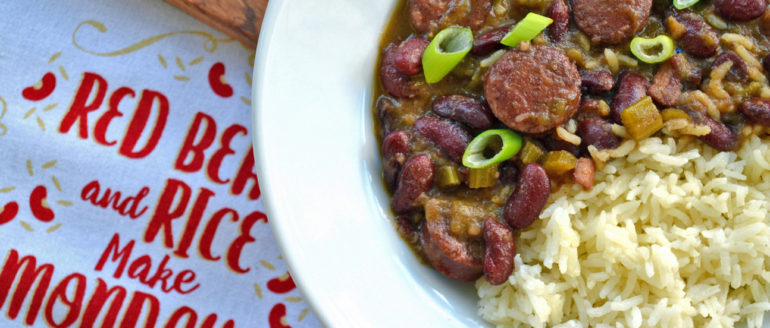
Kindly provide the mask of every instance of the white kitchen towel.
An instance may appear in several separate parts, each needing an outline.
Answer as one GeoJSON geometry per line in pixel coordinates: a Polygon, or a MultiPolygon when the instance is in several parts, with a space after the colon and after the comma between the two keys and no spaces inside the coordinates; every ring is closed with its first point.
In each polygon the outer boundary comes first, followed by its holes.
{"type": "Polygon", "coordinates": [[[0,327],[293,327],[319,327],[287,272],[272,235],[260,199],[251,146],[251,75],[254,52],[161,1],[34,1],[8,0],[0,2],[0,159],[0,327]]]}

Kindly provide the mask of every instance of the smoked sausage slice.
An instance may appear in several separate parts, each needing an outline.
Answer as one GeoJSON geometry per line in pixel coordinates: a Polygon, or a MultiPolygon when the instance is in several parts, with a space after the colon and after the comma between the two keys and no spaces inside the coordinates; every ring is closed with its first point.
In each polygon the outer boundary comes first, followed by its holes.
{"type": "Polygon", "coordinates": [[[451,235],[449,226],[452,212],[449,208],[449,201],[430,199],[425,206],[425,221],[422,227],[422,247],[424,254],[434,268],[450,278],[462,281],[473,281],[479,278],[483,273],[483,247],[480,241],[463,240],[451,235]]]}
{"type": "Polygon", "coordinates": [[[652,0],[574,0],[573,5],[573,15],[578,28],[588,36],[594,44],[619,44],[631,38],[645,26],[649,17],[652,5],[652,0]]]}
{"type": "Polygon", "coordinates": [[[518,131],[531,134],[541,133],[552,129],[570,119],[576,112],[580,101],[581,87],[581,77],[575,65],[560,51],[548,46],[537,45],[531,47],[529,51],[513,50],[506,53],[490,68],[484,78],[486,99],[494,115],[507,126],[518,131]]]}
{"type": "Polygon", "coordinates": [[[454,0],[409,0],[409,12],[412,25],[419,33],[437,33],[442,29],[449,26],[456,25],[466,26],[475,31],[483,25],[492,8],[491,0],[472,0],[461,2],[454,0]]]}

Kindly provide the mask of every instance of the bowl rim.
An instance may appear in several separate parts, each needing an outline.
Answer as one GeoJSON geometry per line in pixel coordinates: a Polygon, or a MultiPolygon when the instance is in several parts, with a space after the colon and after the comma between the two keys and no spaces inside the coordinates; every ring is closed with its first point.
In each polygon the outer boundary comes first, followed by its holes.
{"type": "Polygon", "coordinates": [[[256,171],[262,191],[262,200],[276,243],[299,290],[321,324],[327,326],[387,327],[408,325],[449,327],[490,326],[478,317],[474,286],[452,280],[423,264],[397,232],[381,175],[381,164],[378,143],[373,128],[373,83],[379,43],[385,23],[400,0],[333,0],[322,2],[314,0],[271,0],[267,8],[255,57],[252,86],[252,136],[256,171]],[[334,150],[322,155],[346,160],[313,162],[313,181],[309,180],[301,163],[318,151],[304,149],[326,145],[321,142],[336,142],[334,150]],[[340,202],[332,195],[318,193],[333,188],[345,195],[344,212],[338,207],[331,211],[324,201],[340,202]],[[284,125],[268,123],[270,119],[288,119],[307,131],[291,134],[284,125]],[[329,61],[327,65],[318,65],[318,61],[307,60],[307,49],[315,49],[314,57],[329,61]],[[333,115],[332,129],[320,129],[316,119],[326,120],[333,115]],[[292,203],[298,198],[315,206],[312,211],[292,203]],[[332,167],[345,175],[330,179],[326,170],[332,167]],[[319,133],[328,133],[330,137],[306,139],[319,133]],[[339,47],[348,52],[339,60],[339,47]],[[284,150],[298,146],[304,147],[303,151],[284,150]],[[346,232],[343,244],[336,242],[346,232]],[[294,92],[298,87],[303,93],[299,97],[294,92]]]}

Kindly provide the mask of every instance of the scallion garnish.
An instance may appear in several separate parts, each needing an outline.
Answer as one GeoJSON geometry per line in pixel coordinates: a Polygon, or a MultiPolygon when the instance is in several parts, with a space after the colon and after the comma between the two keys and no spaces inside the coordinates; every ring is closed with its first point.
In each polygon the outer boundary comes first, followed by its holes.
{"type": "Polygon", "coordinates": [[[674,44],[672,39],[666,35],[660,35],[654,38],[650,39],[639,37],[634,37],[630,44],[630,50],[638,59],[646,63],[660,63],[670,58],[674,54],[675,50],[674,44]]]}
{"type": "Polygon", "coordinates": [[[673,4],[676,9],[681,10],[688,8],[699,2],[699,0],[673,0],[673,4]]]}
{"type": "Polygon", "coordinates": [[[469,168],[482,168],[502,162],[509,159],[518,153],[522,146],[522,137],[515,132],[505,129],[491,129],[483,132],[477,136],[470,142],[465,151],[462,159],[463,165],[469,168]],[[491,157],[487,158],[485,154],[494,153],[491,157]]]}
{"type": "Polygon", "coordinates": [[[529,13],[523,20],[516,24],[516,26],[505,36],[501,42],[504,45],[511,47],[515,47],[524,41],[529,41],[533,39],[548,26],[554,21],[552,19],[535,13],[529,13]]]}
{"type": "Polygon", "coordinates": [[[471,29],[463,27],[448,27],[439,32],[430,43],[424,52],[422,58],[422,64],[425,78],[428,83],[434,83],[438,82],[446,76],[465,56],[472,48],[473,44],[473,34],[471,29]]]}

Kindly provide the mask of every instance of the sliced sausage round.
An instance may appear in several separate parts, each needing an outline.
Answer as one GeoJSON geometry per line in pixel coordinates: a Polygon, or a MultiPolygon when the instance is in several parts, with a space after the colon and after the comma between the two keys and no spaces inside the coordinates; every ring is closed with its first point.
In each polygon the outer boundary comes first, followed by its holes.
{"type": "Polygon", "coordinates": [[[735,21],[748,21],[759,17],[764,13],[766,6],[766,0],[714,0],[714,4],[720,16],[727,19],[735,21]]]}
{"type": "Polygon", "coordinates": [[[461,240],[451,235],[449,226],[451,218],[451,212],[448,208],[447,201],[432,199],[425,204],[425,221],[422,227],[421,237],[423,253],[433,267],[443,274],[453,279],[464,281],[472,281],[478,279],[483,273],[483,247],[479,241],[467,240],[461,240]]]}
{"type": "Polygon", "coordinates": [[[652,0],[575,0],[572,7],[575,21],[579,29],[589,37],[593,43],[608,44],[616,44],[621,43],[629,39],[641,30],[646,24],[649,17],[652,5],[652,0]]]}
{"type": "Polygon", "coordinates": [[[489,69],[484,78],[486,99],[495,116],[507,126],[521,132],[533,134],[545,132],[565,122],[574,115],[580,102],[581,78],[575,65],[560,51],[551,47],[539,45],[531,47],[529,51],[513,50],[506,53],[489,69]]]}
{"type": "Polygon", "coordinates": [[[409,0],[409,12],[412,25],[419,33],[436,33],[446,27],[454,25],[460,25],[469,27],[474,30],[480,28],[484,23],[492,8],[491,0],[470,0],[465,3],[470,3],[470,6],[458,4],[456,0],[409,0]]]}

